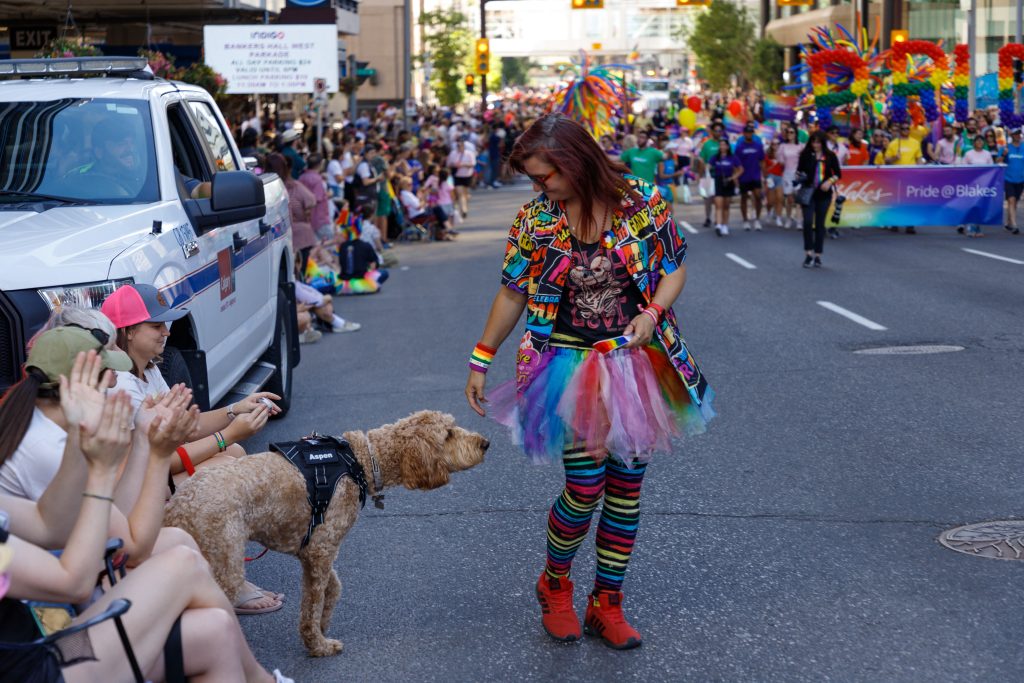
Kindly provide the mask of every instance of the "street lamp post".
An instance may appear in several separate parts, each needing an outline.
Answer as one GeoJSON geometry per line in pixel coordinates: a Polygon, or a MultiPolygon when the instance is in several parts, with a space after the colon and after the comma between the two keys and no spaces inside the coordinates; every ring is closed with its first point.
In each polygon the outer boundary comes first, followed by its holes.
{"type": "MultiPolygon", "coordinates": [[[[488,93],[487,74],[483,74],[481,78],[481,114],[485,114],[487,107],[487,97],[488,93]]],[[[480,0],[480,38],[487,38],[486,27],[486,4],[488,0],[480,0]]]]}

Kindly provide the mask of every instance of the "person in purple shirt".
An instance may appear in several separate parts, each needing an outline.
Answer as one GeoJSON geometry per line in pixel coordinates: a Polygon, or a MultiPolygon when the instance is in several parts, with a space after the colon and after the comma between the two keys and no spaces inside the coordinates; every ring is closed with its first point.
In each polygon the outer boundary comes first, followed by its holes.
{"type": "Polygon", "coordinates": [[[729,210],[731,199],[737,192],[737,181],[743,172],[743,168],[738,158],[732,154],[728,140],[724,138],[719,141],[719,151],[709,160],[708,164],[714,183],[714,197],[716,212],[716,233],[720,236],[727,236],[729,232],[728,224],[729,210]]]}
{"type": "Polygon", "coordinates": [[[739,161],[743,171],[739,179],[740,207],[743,220],[743,228],[748,231],[752,228],[759,231],[763,228],[760,219],[762,208],[762,169],[765,156],[764,146],[759,138],[753,134],[757,125],[751,122],[746,124],[743,135],[736,143],[734,149],[734,154],[739,161]],[[752,223],[748,218],[748,197],[752,200],[754,211],[754,219],[752,223]]]}

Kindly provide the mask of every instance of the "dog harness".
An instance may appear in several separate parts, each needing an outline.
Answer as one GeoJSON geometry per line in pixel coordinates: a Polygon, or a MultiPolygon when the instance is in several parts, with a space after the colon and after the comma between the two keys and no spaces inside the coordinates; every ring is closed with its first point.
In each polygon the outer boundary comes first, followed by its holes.
{"type": "Polygon", "coordinates": [[[301,543],[301,548],[307,545],[316,526],[321,524],[338,483],[346,475],[359,487],[360,506],[365,506],[368,487],[363,467],[357,460],[349,443],[341,437],[324,436],[314,433],[298,441],[270,443],[270,450],[278,453],[296,467],[306,480],[307,498],[312,510],[309,527],[301,543]]]}

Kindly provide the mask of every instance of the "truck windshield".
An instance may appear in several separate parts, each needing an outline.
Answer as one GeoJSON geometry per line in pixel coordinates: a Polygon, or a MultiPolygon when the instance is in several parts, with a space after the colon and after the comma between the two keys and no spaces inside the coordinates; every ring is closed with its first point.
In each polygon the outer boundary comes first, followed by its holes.
{"type": "Polygon", "coordinates": [[[665,80],[643,80],[640,84],[640,90],[643,92],[663,92],[667,93],[669,90],[669,81],[665,80]]]}
{"type": "Polygon", "coordinates": [[[0,102],[0,205],[35,197],[55,201],[63,199],[76,203],[147,203],[159,200],[153,138],[148,103],[136,100],[67,98],[59,100],[31,102],[0,102]]]}

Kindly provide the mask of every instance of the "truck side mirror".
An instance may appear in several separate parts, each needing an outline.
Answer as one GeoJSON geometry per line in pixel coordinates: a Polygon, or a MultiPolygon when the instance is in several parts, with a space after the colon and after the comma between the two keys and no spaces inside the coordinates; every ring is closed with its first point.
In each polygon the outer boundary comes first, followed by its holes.
{"type": "Polygon", "coordinates": [[[250,171],[220,171],[213,176],[210,198],[189,200],[185,202],[195,227],[200,231],[262,218],[266,212],[264,187],[262,180],[250,171]]]}

